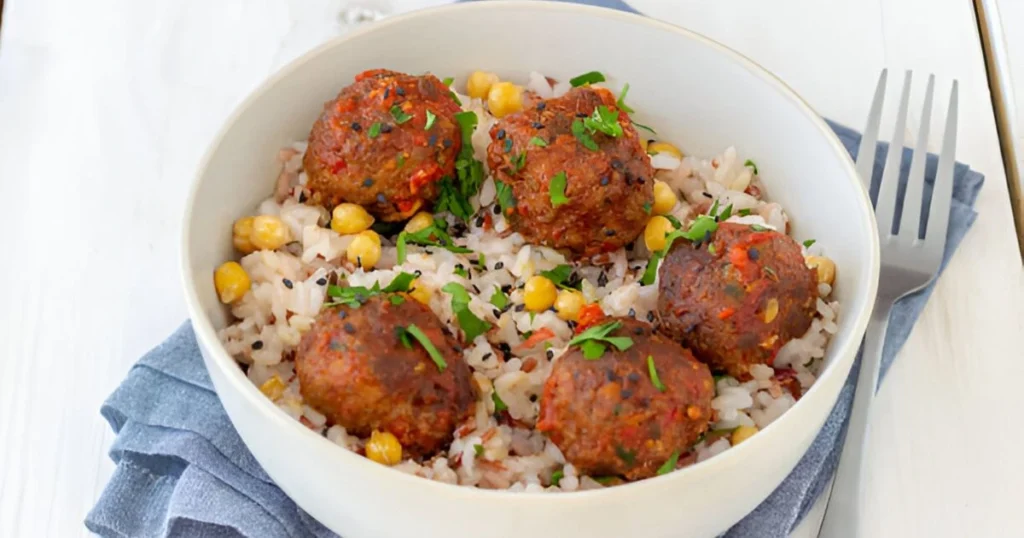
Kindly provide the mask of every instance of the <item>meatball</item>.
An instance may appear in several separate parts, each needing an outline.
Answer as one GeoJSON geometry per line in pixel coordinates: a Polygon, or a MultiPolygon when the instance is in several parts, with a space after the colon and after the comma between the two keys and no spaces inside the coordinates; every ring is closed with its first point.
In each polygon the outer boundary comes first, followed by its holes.
{"type": "Polygon", "coordinates": [[[325,308],[302,338],[295,359],[301,392],[307,403],[327,416],[330,423],[341,425],[351,434],[366,438],[374,429],[388,431],[396,436],[407,453],[418,458],[428,457],[445,447],[452,439],[455,428],[470,416],[475,398],[470,382],[470,372],[454,342],[444,331],[442,325],[428,308],[411,299],[395,305],[387,297],[372,297],[358,309],[345,306],[325,308]],[[448,364],[442,372],[423,347],[413,339],[411,348],[403,345],[401,328],[414,324],[428,337],[448,364]]]}
{"type": "Polygon", "coordinates": [[[650,477],[675,454],[685,453],[708,428],[714,394],[712,377],[707,367],[696,360],[690,352],[668,338],[652,332],[650,325],[627,318],[615,320],[623,324],[611,334],[630,337],[634,344],[626,351],[608,350],[597,360],[587,360],[579,349],[572,349],[556,361],[544,387],[537,428],[545,433],[560,448],[567,460],[584,473],[594,476],[617,475],[631,480],[650,477]],[[660,390],[650,373],[648,357],[654,362],[656,376],[665,390],[660,390]]]}
{"type": "Polygon", "coordinates": [[[403,220],[434,201],[439,193],[438,181],[445,176],[454,177],[456,157],[461,148],[461,131],[455,116],[461,109],[451,97],[449,88],[432,75],[415,76],[384,70],[372,70],[356,75],[354,83],[344,88],[334,100],[327,103],[322,114],[313,126],[303,164],[308,177],[307,184],[310,202],[332,207],[344,201],[362,205],[373,215],[384,221],[403,220]]]}
{"type": "Polygon", "coordinates": [[[799,245],[791,237],[778,232],[736,223],[721,223],[709,243],[676,242],[659,269],[659,300],[660,330],[690,349],[715,372],[725,372],[740,379],[749,379],[749,368],[755,364],[771,364],[779,349],[793,338],[802,336],[808,329],[816,309],[817,285],[814,273],[806,265],[799,245]]]}
{"type": "Polygon", "coordinates": [[[512,228],[524,236],[528,242],[565,250],[579,259],[615,250],[633,241],[641,234],[648,219],[653,198],[653,167],[627,114],[617,109],[614,96],[606,89],[583,87],[571,90],[562,97],[537,102],[532,107],[506,117],[491,127],[490,134],[492,139],[487,151],[489,167],[496,179],[509,186],[515,198],[516,208],[506,210],[512,228]],[[618,114],[615,121],[622,130],[621,136],[614,137],[599,131],[591,133],[582,122],[599,107],[606,107],[607,113],[618,114]],[[565,181],[564,195],[568,200],[554,206],[551,183],[555,179],[565,181]]]}

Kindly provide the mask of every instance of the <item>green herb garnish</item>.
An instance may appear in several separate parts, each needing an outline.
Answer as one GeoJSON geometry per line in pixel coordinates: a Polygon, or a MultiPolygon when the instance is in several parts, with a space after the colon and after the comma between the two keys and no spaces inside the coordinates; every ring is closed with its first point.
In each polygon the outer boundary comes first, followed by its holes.
{"type": "Polygon", "coordinates": [[[808,239],[810,240],[806,240],[802,243],[805,248],[810,248],[817,241],[814,239],[808,239]]]}
{"type": "Polygon", "coordinates": [[[561,480],[564,476],[564,469],[558,469],[553,471],[551,475],[550,484],[554,486],[559,486],[561,480]]]}
{"type": "Polygon", "coordinates": [[[736,213],[740,216],[747,216],[751,214],[753,212],[749,209],[741,209],[736,213]]]}
{"type": "Polygon", "coordinates": [[[458,283],[452,282],[445,285],[441,290],[452,295],[451,305],[452,309],[455,314],[460,326],[465,334],[466,342],[472,342],[478,336],[487,332],[491,327],[491,325],[478,317],[469,309],[469,305],[471,298],[464,286],[458,283]]]}
{"type": "Polygon", "coordinates": [[[446,86],[450,86],[454,82],[454,78],[452,77],[447,77],[442,80],[442,84],[446,86]]]}
{"type": "Polygon", "coordinates": [[[395,105],[390,108],[390,113],[395,120],[397,124],[402,124],[410,120],[413,116],[406,113],[399,105],[395,105]]]}
{"type": "Polygon", "coordinates": [[[763,266],[762,268],[765,273],[772,277],[777,281],[778,277],[776,273],[771,267],[767,266],[763,266]]]}
{"type": "Polygon", "coordinates": [[[682,224],[675,216],[668,214],[662,216],[669,220],[673,227],[677,230],[682,228],[682,224]]]}
{"type": "Polygon", "coordinates": [[[452,270],[455,274],[463,278],[469,278],[470,274],[468,270],[461,266],[457,266],[452,270]]]}
{"type": "Polygon", "coordinates": [[[582,120],[577,118],[571,125],[571,130],[574,135],[584,147],[593,151],[598,151],[599,147],[587,131],[587,130],[582,120]]]}
{"type": "Polygon", "coordinates": [[[707,250],[711,255],[715,255],[717,254],[717,250],[714,244],[715,243],[709,243],[707,250]]]}
{"type": "Polygon", "coordinates": [[[462,106],[462,102],[454,91],[448,91],[449,95],[453,100],[453,101],[461,107],[462,106]]]}
{"type": "MultiPolygon", "coordinates": [[[[475,159],[471,139],[478,122],[475,112],[467,111],[456,114],[455,118],[460,127],[462,142],[462,147],[456,159],[456,173],[458,181],[457,185],[449,178],[442,178],[440,186],[441,192],[435,207],[436,212],[449,211],[457,217],[465,221],[469,220],[475,212],[469,199],[478,193],[484,179],[484,170],[483,163],[475,159]]],[[[430,121],[428,116],[428,130],[430,121]]]]}
{"type": "Polygon", "coordinates": [[[484,452],[484,448],[482,444],[475,444],[474,447],[474,452],[476,457],[480,457],[483,456],[484,452]]]}
{"type": "Polygon", "coordinates": [[[718,224],[715,218],[707,215],[700,215],[691,224],[688,230],[685,231],[678,229],[666,235],[666,246],[661,250],[652,254],[641,280],[641,285],[650,285],[656,280],[658,262],[667,255],[673,244],[676,239],[683,238],[695,242],[702,241],[718,229],[718,224]]]}
{"type": "Polygon", "coordinates": [[[744,164],[744,166],[752,168],[753,174],[757,175],[758,173],[758,168],[756,164],[753,160],[749,159],[747,159],[744,164]]]}
{"type": "Polygon", "coordinates": [[[397,157],[396,158],[397,167],[400,168],[404,166],[405,162],[405,158],[404,153],[398,153],[397,157]]]}
{"type": "Polygon", "coordinates": [[[510,186],[501,181],[495,180],[496,194],[496,200],[503,213],[515,207],[516,203],[514,195],[510,186]]]}
{"type": "Polygon", "coordinates": [[[647,126],[634,121],[632,122],[634,126],[648,131],[652,133],[653,134],[657,135],[656,131],[650,127],[647,126]]]}
{"type": "Polygon", "coordinates": [[[652,203],[650,202],[645,202],[643,205],[643,210],[645,214],[650,215],[652,211],[652,203]]]}
{"type": "Polygon", "coordinates": [[[652,383],[658,391],[665,392],[666,388],[660,379],[654,362],[653,356],[649,355],[647,358],[647,364],[649,373],[652,383]]]}
{"type": "Polygon", "coordinates": [[[749,227],[754,231],[761,232],[770,230],[770,228],[757,224],[753,224],[749,227]]]}
{"type": "Polygon", "coordinates": [[[539,274],[551,281],[557,286],[562,286],[571,275],[573,270],[572,266],[565,264],[557,265],[553,270],[539,272],[539,274]]]}
{"type": "Polygon", "coordinates": [[[657,475],[663,475],[673,471],[676,467],[681,453],[680,450],[675,450],[672,454],[668,460],[657,470],[657,475]]]}
{"type": "Polygon", "coordinates": [[[615,449],[616,454],[622,461],[628,465],[632,465],[634,463],[636,454],[635,451],[629,451],[624,448],[620,445],[616,444],[615,449]]]}
{"type": "Polygon", "coordinates": [[[508,305],[509,301],[508,297],[505,294],[500,287],[496,286],[495,285],[495,289],[491,296],[489,300],[490,303],[499,309],[504,309],[508,305]]]}
{"type": "Polygon", "coordinates": [[[473,207],[470,201],[454,183],[451,177],[445,176],[439,182],[439,193],[436,208],[437,212],[448,211],[457,217],[464,220],[468,220],[474,212],[473,207]]]}
{"type": "Polygon", "coordinates": [[[495,390],[492,394],[492,400],[494,404],[495,408],[495,412],[499,412],[504,411],[508,409],[507,404],[505,404],[495,390]]]}
{"type": "Polygon", "coordinates": [[[623,87],[617,100],[616,106],[628,114],[632,114],[634,110],[626,105],[624,101],[628,93],[630,87],[627,82],[623,87]]]}
{"type": "MultiPolygon", "coordinates": [[[[373,286],[369,288],[362,286],[354,286],[344,287],[336,285],[328,286],[327,295],[333,300],[323,305],[329,307],[344,305],[353,308],[358,308],[372,297],[386,293],[407,292],[412,281],[416,278],[414,274],[402,272],[394,278],[390,284],[382,289],[379,282],[375,282],[373,286]]],[[[400,304],[393,301],[392,304],[400,304]]]]}
{"type": "Polygon", "coordinates": [[[733,204],[728,205],[717,217],[720,222],[725,221],[731,217],[733,209],[733,204]]]}
{"type": "Polygon", "coordinates": [[[436,115],[432,112],[430,110],[426,110],[426,120],[424,130],[430,130],[434,123],[436,119],[436,115]]]}
{"type": "Polygon", "coordinates": [[[585,359],[592,360],[600,358],[606,350],[608,345],[612,345],[620,351],[628,350],[634,344],[630,337],[613,337],[608,334],[622,326],[622,321],[613,321],[592,327],[571,339],[568,345],[578,345],[583,352],[585,359]]]}
{"type": "Polygon", "coordinates": [[[405,302],[405,298],[403,296],[399,295],[393,295],[388,298],[388,299],[391,304],[396,306],[399,305],[403,304],[405,302]]]}
{"type": "Polygon", "coordinates": [[[510,152],[513,146],[513,142],[510,136],[509,138],[506,138],[503,146],[504,150],[505,154],[506,153],[510,152]]]}
{"type": "Polygon", "coordinates": [[[410,324],[406,329],[407,334],[419,342],[422,347],[426,350],[440,372],[442,372],[448,367],[446,362],[438,350],[426,335],[414,324],[410,324]]]}
{"type": "Polygon", "coordinates": [[[381,131],[381,122],[374,122],[370,127],[367,132],[367,136],[372,139],[378,137],[381,131]]]}
{"type": "Polygon", "coordinates": [[[511,160],[513,167],[513,173],[520,171],[525,165],[527,155],[525,151],[512,158],[511,160]]]}
{"type": "Polygon", "coordinates": [[[567,179],[567,174],[563,171],[552,177],[549,183],[549,194],[551,203],[553,208],[568,203],[569,199],[565,194],[567,179]]]}
{"type": "Polygon", "coordinates": [[[529,144],[532,145],[542,147],[546,147],[548,143],[538,136],[535,136],[530,139],[529,144]]]}
{"type": "Polygon", "coordinates": [[[394,293],[395,292],[408,292],[412,283],[415,279],[417,275],[410,273],[403,272],[393,278],[389,285],[381,290],[384,292],[394,293]]]}
{"type": "Polygon", "coordinates": [[[623,130],[621,126],[618,122],[619,111],[612,112],[607,106],[601,105],[594,110],[592,115],[583,119],[584,126],[592,133],[597,132],[601,132],[609,136],[616,137],[622,136],[623,130]]]}
{"type": "Polygon", "coordinates": [[[584,85],[602,82],[606,80],[605,76],[599,71],[591,71],[570,79],[570,83],[572,87],[578,87],[584,85]]]}
{"type": "Polygon", "coordinates": [[[406,259],[406,247],[408,243],[417,244],[423,246],[431,246],[440,247],[455,253],[463,254],[472,252],[473,250],[455,245],[452,239],[445,230],[446,227],[439,226],[436,220],[433,224],[422,230],[413,233],[402,231],[398,236],[396,242],[397,256],[399,264],[404,263],[406,259]],[[431,235],[435,238],[431,240],[431,235]]]}

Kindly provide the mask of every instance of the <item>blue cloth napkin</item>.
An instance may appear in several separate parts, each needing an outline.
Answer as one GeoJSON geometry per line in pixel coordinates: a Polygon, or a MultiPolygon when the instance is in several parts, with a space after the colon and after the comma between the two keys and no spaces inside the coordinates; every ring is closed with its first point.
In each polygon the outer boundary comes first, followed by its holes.
{"type": "MultiPolygon", "coordinates": [[[[118,466],[96,505],[84,522],[91,531],[105,537],[327,537],[337,536],[299,508],[269,478],[235,432],[212,387],[189,322],[183,325],[163,343],[142,357],[100,410],[117,435],[109,455],[118,466]]],[[[726,533],[727,538],[782,538],[788,535],[814,503],[834,471],[852,397],[857,364],[817,439],[789,476],[760,506],[726,533]]],[[[983,181],[983,176],[958,163],[955,168],[954,191],[943,268],[978,215],[972,208],[983,181]]],[[[934,286],[929,287],[895,305],[883,353],[883,376],[905,341],[934,286]]],[[[849,128],[829,123],[851,154],[856,155],[861,136],[849,128]]],[[[872,192],[876,192],[888,146],[880,143],[874,168],[872,192]]],[[[938,159],[932,154],[927,163],[926,197],[930,193],[938,159]]],[[[910,163],[910,150],[903,150],[901,181],[905,181],[910,163]]],[[[625,7],[617,0],[587,2],[610,7],[625,7]]]]}

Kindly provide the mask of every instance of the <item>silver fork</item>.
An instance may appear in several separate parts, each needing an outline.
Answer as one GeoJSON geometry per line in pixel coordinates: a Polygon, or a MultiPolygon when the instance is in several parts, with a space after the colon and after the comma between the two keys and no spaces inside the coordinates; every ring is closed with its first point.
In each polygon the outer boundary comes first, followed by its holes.
{"type": "MultiPolygon", "coordinates": [[[[881,267],[878,295],[866,333],[856,391],[841,457],[819,535],[828,538],[858,538],[862,519],[860,503],[862,468],[870,408],[875,396],[884,342],[891,309],[897,300],[926,286],[936,277],[943,255],[952,194],[958,110],[958,83],[953,81],[946,119],[945,131],[924,234],[920,233],[925,168],[934,85],[934,74],[928,78],[921,128],[913,153],[901,215],[896,214],[899,176],[912,75],[906,71],[895,130],[887,156],[875,207],[881,250],[881,267]],[[892,232],[895,223],[899,230],[892,232]]],[[[868,121],[857,157],[857,170],[866,185],[870,186],[888,70],[883,70],[878,81],[868,121]]]]}

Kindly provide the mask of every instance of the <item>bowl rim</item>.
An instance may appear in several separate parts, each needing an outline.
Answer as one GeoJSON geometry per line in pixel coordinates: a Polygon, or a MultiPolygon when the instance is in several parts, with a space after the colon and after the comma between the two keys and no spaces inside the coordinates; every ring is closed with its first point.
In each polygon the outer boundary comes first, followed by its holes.
{"type": "MultiPolygon", "coordinates": [[[[632,24],[639,24],[676,34],[711,49],[735,62],[791,101],[803,115],[815,125],[842,162],[846,179],[856,183],[860,218],[870,226],[870,242],[866,260],[867,297],[876,296],[880,267],[879,240],[872,205],[848,152],[834,132],[806,101],[776,75],[743,54],[697,32],[639,14],[607,8],[567,2],[540,2],[528,0],[489,0],[484,2],[465,2],[432,7],[392,16],[333,38],[292,60],[265,79],[236,106],[209,143],[192,179],[185,206],[180,247],[180,269],[190,321],[199,343],[207,352],[222,371],[234,391],[243,397],[248,405],[282,428],[281,435],[301,436],[305,443],[333,443],[294,420],[266,398],[244,374],[222,344],[210,318],[204,313],[191,269],[192,264],[190,246],[192,216],[202,179],[230,129],[258,98],[312,59],[370,32],[421,17],[439,17],[450,11],[517,9],[532,11],[539,16],[554,12],[574,13],[632,24]]],[[[669,473],[609,488],[569,492],[552,495],[545,492],[531,492],[485,489],[435,481],[395,470],[344,449],[338,451],[340,465],[362,465],[365,473],[377,473],[380,479],[401,480],[410,487],[419,487],[434,493],[467,498],[481,498],[521,502],[583,503],[599,498],[631,494],[643,488],[662,487],[673,481],[686,481],[695,475],[714,474],[716,469],[729,467],[745,459],[748,452],[756,451],[762,436],[755,436],[752,440],[709,459],[669,473]]],[[[829,352],[837,357],[849,357],[828,364],[815,383],[788,412],[762,431],[771,431],[775,422],[781,422],[795,410],[821,392],[824,379],[841,374],[837,370],[848,371],[861,338],[850,338],[838,349],[830,345],[829,352]]],[[[868,300],[852,323],[851,334],[862,335],[866,329],[874,301],[868,300]]]]}

